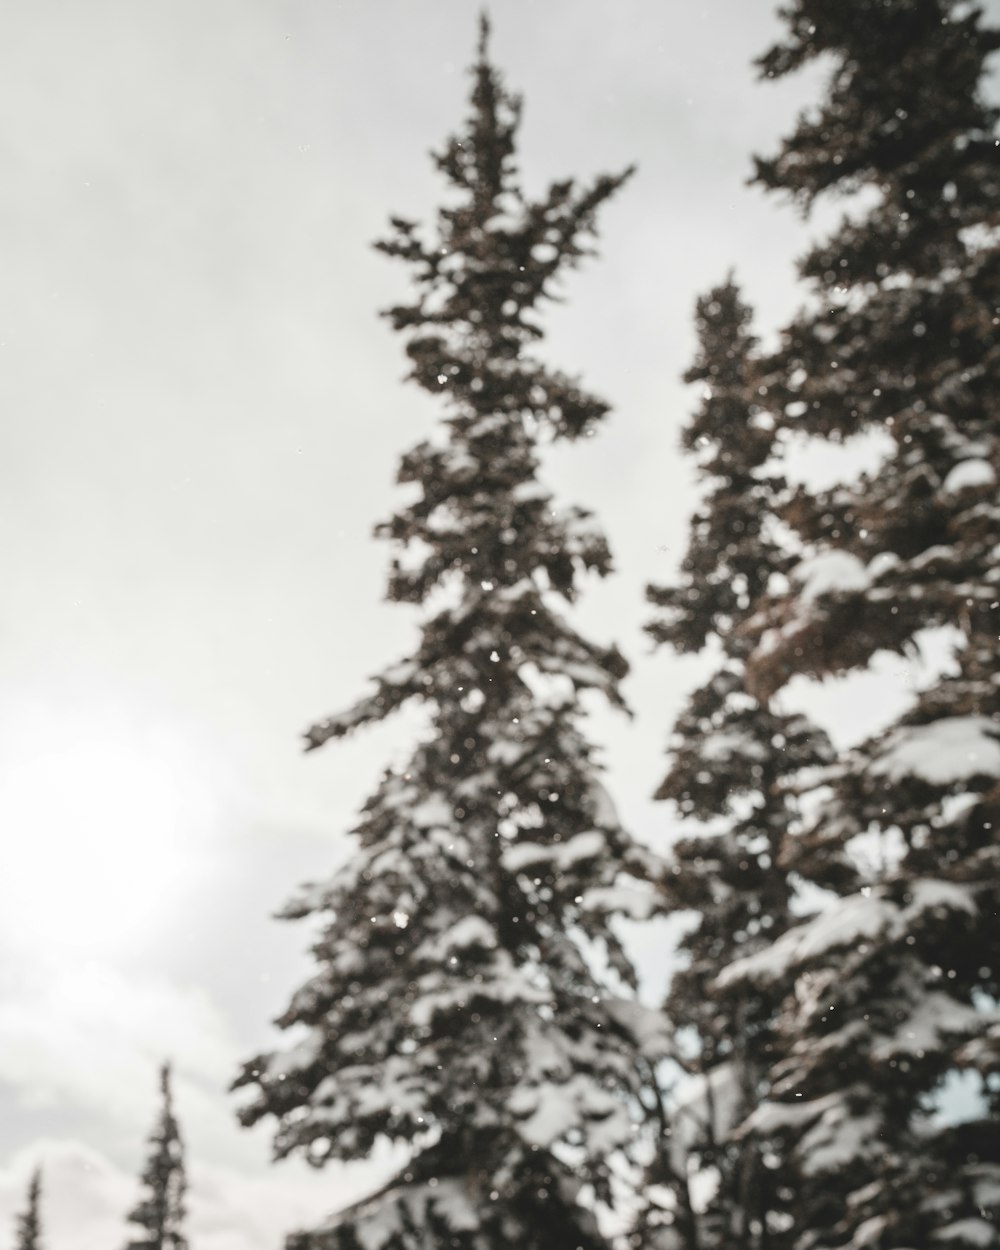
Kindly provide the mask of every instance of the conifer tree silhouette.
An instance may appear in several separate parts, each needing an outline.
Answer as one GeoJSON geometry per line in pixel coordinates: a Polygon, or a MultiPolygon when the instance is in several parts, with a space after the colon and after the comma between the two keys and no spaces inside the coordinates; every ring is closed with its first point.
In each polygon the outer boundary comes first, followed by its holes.
{"type": "Polygon", "coordinates": [[[149,1153],[141,1177],[143,1194],[126,1219],[137,1228],[126,1244],[126,1250],[186,1250],[187,1240],[184,1231],[186,1180],[183,1145],[172,1102],[170,1065],[165,1063],[160,1070],[161,1109],[154,1128],[149,1138],[149,1153]]]}
{"type": "Polygon", "coordinates": [[[582,573],[608,574],[612,564],[605,540],[581,508],[559,508],[537,476],[544,439],[575,439],[595,431],[609,407],[537,357],[540,308],[553,294],[559,275],[585,255],[598,211],[626,180],[627,174],[555,183],[537,200],[522,192],[514,158],[521,108],[489,61],[484,19],[467,123],[434,159],[447,185],[447,199],[430,231],[398,216],[380,250],[410,267],[417,294],[386,314],[406,340],[412,381],[443,401],[444,427],[403,456],[398,477],[414,495],[378,532],[398,547],[389,578],[389,599],[426,607],[417,651],[379,674],[372,695],[308,731],[312,749],[413,701],[426,707],[429,725],[405,769],[387,772],[363,810],[356,855],[330,882],[310,887],[284,913],[322,919],[314,972],[278,1023],[304,1033],[294,1049],[252,1059],[236,1083],[256,1090],[243,1121],[276,1118],[275,1154],[299,1152],[315,1163],[366,1158],[381,1137],[411,1145],[412,1159],[383,1191],[289,1244],[328,1250],[453,1248],[457,1250],[595,1250],[606,1245],[593,1216],[593,1200],[612,1202],[612,1160],[633,1150],[643,1121],[641,1059],[666,1045],[663,1022],[634,1001],[635,974],[611,923],[615,915],[646,916],[657,904],[657,861],[627,835],[599,778],[600,768],[581,728],[581,694],[594,690],[621,707],[622,655],[577,634],[565,613],[582,573]]]}
{"type": "Polygon", "coordinates": [[[877,468],[828,490],[800,489],[782,512],[801,548],[785,584],[770,587],[749,623],[748,685],[762,699],[801,677],[824,678],[865,668],[879,650],[916,655],[928,630],[949,630],[951,662],[917,686],[906,712],[849,750],[824,777],[809,827],[787,847],[786,862],[825,904],[766,948],[738,960],[715,983],[730,993],[757,987],[783,1001],[768,1099],[743,1127],[774,1160],[798,1229],[797,1245],[811,1249],[1000,1245],[1000,1046],[996,1006],[1000,998],[1000,686],[997,682],[1000,525],[1000,296],[998,112],[983,90],[988,58],[1000,48],[1000,31],[985,26],[980,7],[955,0],[792,0],[783,11],[786,33],[759,64],[770,78],[822,59],[830,73],[820,105],[804,113],[775,156],[757,161],[757,181],[808,208],[833,193],[853,197],[841,225],[811,249],[800,266],[812,296],[761,370],[760,399],[782,431],[834,443],[861,431],[880,434],[885,449],[877,468]],[[952,1091],[960,1084],[967,1094],[960,1113],[952,1091]]]}
{"type": "MultiPolygon", "coordinates": [[[[803,772],[832,761],[832,749],[824,734],[801,714],[782,714],[747,690],[746,661],[752,647],[745,628],[771,583],[785,575],[795,560],[777,519],[789,489],[774,465],[774,422],[759,402],[757,342],[751,330],[752,313],[731,277],[697,301],[698,352],[684,380],[700,388],[699,404],[682,431],[682,445],[696,460],[707,491],[691,522],[687,548],[674,582],[648,591],[659,612],[648,628],[653,638],[680,653],[698,653],[711,643],[723,656],[717,670],[693,693],[673,730],[668,771],[657,794],[694,826],[674,843],[667,893],[676,911],[694,911],[698,918],[680,942],[681,964],[672,978],[665,1008],[668,1018],[690,1030],[692,1080],[682,1091],[651,1176],[668,1187],[672,1197],[657,1221],[685,1246],[708,1250],[776,1249],[781,1245],[774,1219],[786,1205],[756,1141],[740,1130],[763,1096],[780,999],[758,986],[752,992],[720,993],[715,978],[735,960],[765,946],[792,925],[793,887],[784,855],[800,821],[794,790],[803,772]]],[[[651,1206],[646,1219],[653,1240],[658,1213],[651,1206]]]]}
{"type": "Polygon", "coordinates": [[[17,1217],[15,1246],[17,1250],[42,1250],[41,1215],[40,1209],[41,1199],[41,1168],[36,1168],[31,1177],[27,1192],[25,1210],[17,1217]]]}

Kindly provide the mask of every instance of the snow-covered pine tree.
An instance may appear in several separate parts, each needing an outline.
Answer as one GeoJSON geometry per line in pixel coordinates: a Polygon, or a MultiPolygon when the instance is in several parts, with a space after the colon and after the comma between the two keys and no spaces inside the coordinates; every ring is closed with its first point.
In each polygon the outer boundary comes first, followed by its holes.
{"type": "Polygon", "coordinates": [[[801,491],[785,514],[807,545],[784,593],[770,595],[752,624],[757,646],[747,666],[753,688],[763,697],[800,674],[819,678],[864,667],[880,648],[906,653],[921,630],[948,626],[956,639],[953,663],[899,720],[852,751],[830,775],[827,795],[797,866],[832,900],[818,914],[722,974],[723,986],[757,985],[784,994],[780,1059],[772,1071],[771,1100],[750,1118],[753,1132],[791,1168],[803,1248],[1000,1246],[1000,849],[1000,686],[997,663],[1000,626],[1000,515],[996,486],[1000,465],[1000,165],[995,110],[983,98],[984,64],[1000,43],[976,5],[949,0],[795,0],[784,9],[788,35],[761,60],[764,74],[780,77],[820,57],[832,70],[822,104],[803,115],[774,158],[758,162],[757,180],[809,207],[826,194],[854,194],[848,217],[801,262],[814,297],[790,327],[769,371],[768,406],[786,428],[831,441],[874,429],[889,446],[876,470],[827,492],[801,491]]]}
{"type": "Polygon", "coordinates": [[[41,1170],[37,1167],[30,1178],[24,1211],[17,1216],[15,1250],[41,1250],[42,1242],[40,1205],[41,1201],[41,1170]]]}
{"type": "Polygon", "coordinates": [[[756,1106],[770,1062],[776,1001],[767,993],[720,995],[713,984],[722,968],[784,932],[791,922],[786,843],[798,817],[791,782],[806,769],[831,761],[831,749],[824,735],[800,715],[782,715],[746,691],[744,665],[749,646],[743,627],[770,583],[792,563],[775,517],[787,488],[772,466],[773,421],[758,403],[752,315],[732,278],[697,301],[698,353],[684,380],[701,387],[701,401],[682,433],[683,447],[697,458],[706,493],[692,521],[687,549],[674,585],[650,588],[649,599],[662,610],[648,632],[680,653],[697,653],[709,645],[722,656],[719,668],[693,694],[674,728],[668,772],[656,796],[701,827],[674,842],[668,892],[674,910],[693,910],[699,918],[679,944],[685,962],[673,977],[665,1008],[668,1018],[690,1030],[694,1079],[683,1086],[654,1175],[673,1192],[667,1243],[696,1250],[779,1247],[786,1203],[775,1173],[763,1166],[755,1141],[739,1137],[739,1126],[756,1106]]]}
{"type": "Polygon", "coordinates": [[[136,1226],[126,1244],[126,1250],[186,1250],[187,1240],[184,1234],[186,1179],[182,1139],[173,1109],[169,1064],[164,1064],[160,1071],[161,1109],[154,1128],[149,1138],[149,1153],[141,1177],[144,1193],[127,1218],[129,1223],[136,1226]]]}
{"type": "Polygon", "coordinates": [[[256,1090],[241,1116],[247,1125],[273,1115],[277,1158],[298,1152],[315,1165],[366,1158],[380,1138],[411,1146],[404,1169],[378,1194],[288,1244],[329,1250],[501,1250],[595,1250],[605,1244],[590,1206],[611,1199],[611,1162],[636,1142],[644,1062],[664,1046],[662,1020],[632,1001],[633,971],[611,923],[615,915],[644,916],[656,905],[656,862],[624,832],[599,778],[600,767],[580,725],[582,692],[598,692],[620,707],[621,654],[581,638],[561,609],[576,598],[579,574],[610,572],[609,548],[583,509],[558,509],[536,476],[544,438],[574,439],[594,431],[608,407],[536,357],[537,309],[552,296],[557,277],[585,254],[598,211],[628,175],[557,183],[537,200],[522,193],[514,160],[521,102],[506,91],[487,56],[484,20],[467,124],[435,159],[449,192],[431,231],[397,217],[382,251],[409,264],[417,288],[414,301],[388,310],[389,321],[406,336],[412,380],[445,402],[443,429],[404,455],[398,476],[414,497],[376,532],[398,545],[387,590],[391,600],[426,605],[416,654],[382,671],[369,698],[308,730],[311,749],[414,701],[426,707],[429,725],[406,767],[388,772],[364,807],[355,857],[327,883],[308,888],[283,914],[322,920],[314,977],[299,989],[279,1023],[300,1035],[292,1047],[251,1060],[235,1084],[256,1090]]]}

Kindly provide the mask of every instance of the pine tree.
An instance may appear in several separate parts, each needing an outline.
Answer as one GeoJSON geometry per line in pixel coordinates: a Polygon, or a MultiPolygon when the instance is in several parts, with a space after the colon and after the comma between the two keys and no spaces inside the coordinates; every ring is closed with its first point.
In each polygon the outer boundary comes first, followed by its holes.
{"type": "Polygon", "coordinates": [[[434,160],[449,190],[433,231],[396,217],[382,252],[411,266],[415,300],[388,310],[389,321],[406,338],[411,380],[445,402],[441,433],[403,455],[398,478],[414,495],[377,533],[397,546],[387,589],[390,600],[426,606],[416,654],[380,673],[369,698],[308,730],[307,747],[316,748],[411,701],[425,707],[429,725],[404,769],[388,771],[363,809],[356,856],[329,882],[309,888],[283,914],[321,918],[315,970],[278,1023],[303,1035],[294,1047],[251,1060],[235,1084],[256,1090],[241,1119],[276,1118],[275,1156],[297,1152],[316,1165],[367,1158],[380,1138],[410,1145],[409,1163],[381,1192],[288,1244],[327,1250],[458,1248],[462,1250],[594,1250],[605,1245],[592,1206],[613,1201],[612,1163],[632,1151],[642,1120],[643,1073],[666,1044],[662,1022],[633,1001],[634,972],[610,921],[617,915],[644,916],[656,905],[655,861],[622,830],[581,727],[581,694],[594,690],[621,707],[622,655],[582,639],[562,613],[584,572],[606,575],[612,566],[606,542],[581,508],[558,509],[537,476],[542,439],[575,439],[596,429],[608,407],[531,352],[541,335],[536,312],[553,294],[557,277],[585,254],[597,212],[628,176],[600,177],[588,186],[562,180],[535,201],[520,190],[514,154],[521,109],[488,60],[484,20],[467,124],[434,160]]]}
{"type": "Polygon", "coordinates": [[[750,646],[743,628],[766,589],[782,578],[792,561],[776,518],[787,487],[773,468],[773,422],[757,401],[757,364],[750,312],[732,278],[697,302],[698,355],[684,380],[702,387],[701,402],[682,434],[683,447],[697,457],[707,492],[692,521],[688,546],[675,584],[650,588],[649,597],[661,610],[648,632],[680,653],[697,653],[710,644],[723,655],[721,665],[692,696],[674,729],[668,773],[655,797],[672,802],[681,817],[701,826],[676,840],[668,895],[675,911],[692,910],[699,917],[679,945],[684,962],[673,978],[665,1006],[666,1016],[694,1033],[692,1067],[696,1078],[685,1086],[653,1177],[672,1190],[669,1243],[693,1249],[776,1246],[786,1221],[781,1188],[763,1165],[755,1141],[742,1138],[738,1128],[756,1106],[770,1062],[776,1001],[766,993],[719,995],[714,978],[730,963],[782,933],[791,923],[792,886],[785,856],[789,836],[798,821],[792,784],[803,771],[831,761],[831,750],[823,734],[798,715],[781,715],[746,689],[745,662],[750,646]],[[692,1178],[703,1193],[714,1178],[713,1196],[693,1205],[692,1178]]]}
{"type": "Polygon", "coordinates": [[[186,1250],[187,1240],[184,1234],[186,1179],[183,1155],[183,1146],[178,1124],[173,1111],[169,1064],[164,1064],[160,1071],[161,1111],[149,1139],[149,1155],[140,1179],[146,1191],[126,1218],[139,1229],[126,1243],[126,1250],[186,1250]]]}
{"type": "Polygon", "coordinates": [[[766,76],[782,76],[822,56],[833,69],[822,104],[804,115],[774,158],[757,162],[758,182],[791,195],[806,209],[827,193],[856,195],[840,227],[806,256],[800,267],[814,294],[768,365],[767,406],[782,426],[821,440],[878,430],[889,446],[877,469],[824,493],[802,489],[784,512],[804,546],[786,589],[766,597],[749,628],[756,647],[747,665],[752,689],[763,698],[800,674],[819,678],[864,667],[878,650],[909,652],[925,630],[947,627],[955,640],[953,662],[894,724],[853,749],[835,768],[796,867],[832,901],[763,951],[737,961],[718,981],[729,989],[754,985],[784,997],[770,1097],[748,1125],[765,1148],[780,1158],[804,1234],[797,1244],[810,1247],[1000,1246],[1000,848],[1000,685],[997,681],[1000,523],[996,486],[1000,465],[1000,171],[995,110],[981,94],[985,62],[1000,46],[1000,32],[985,27],[977,6],[946,0],[795,0],[783,11],[789,35],[760,62],[766,76]],[[968,1106],[955,1105],[959,1084],[968,1106]]]}
{"type": "Polygon", "coordinates": [[[31,1177],[27,1193],[27,1202],[25,1210],[17,1217],[16,1234],[16,1250],[41,1250],[42,1243],[40,1210],[41,1192],[41,1170],[37,1167],[31,1177]]]}

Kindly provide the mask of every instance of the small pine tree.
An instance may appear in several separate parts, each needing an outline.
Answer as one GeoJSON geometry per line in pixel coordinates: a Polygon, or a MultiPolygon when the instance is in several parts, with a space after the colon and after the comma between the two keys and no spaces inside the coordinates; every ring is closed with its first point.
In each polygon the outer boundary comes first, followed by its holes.
{"type": "Polygon", "coordinates": [[[774,423],[757,401],[758,376],[750,309],[731,278],[697,302],[698,356],[684,379],[703,388],[701,402],[681,435],[684,448],[697,457],[707,492],[692,522],[688,546],[675,584],[650,588],[649,598],[661,610],[648,632],[680,653],[696,653],[710,644],[723,655],[721,667],[692,696],[674,728],[668,773],[655,797],[672,802],[682,819],[701,824],[699,832],[686,832],[675,842],[668,891],[674,910],[697,912],[698,920],[679,945],[686,959],[672,979],[665,1014],[692,1033],[694,1080],[684,1087],[653,1176],[672,1191],[671,1210],[663,1215],[682,1246],[702,1250],[778,1246],[776,1213],[785,1207],[754,1141],[741,1137],[738,1128],[757,1105],[770,1062],[776,1003],[767,993],[719,994],[714,980],[727,965],[784,932],[791,922],[788,840],[798,821],[793,784],[803,771],[829,762],[832,752],[824,735],[800,716],[778,714],[746,690],[745,661],[751,646],[743,629],[766,589],[782,577],[792,561],[775,518],[787,488],[771,467],[774,423]],[[695,1212],[691,1183],[706,1191],[710,1175],[715,1181],[713,1196],[695,1212]]]}
{"type": "Polygon", "coordinates": [[[37,1167],[30,1178],[26,1199],[26,1209],[17,1217],[15,1250],[41,1250],[42,1243],[40,1207],[41,1197],[41,1169],[37,1167]]]}
{"type": "Polygon", "coordinates": [[[809,206],[828,193],[863,194],[830,238],[815,245],[800,267],[814,294],[767,365],[766,404],[777,422],[814,439],[837,439],[877,430],[888,447],[877,470],[825,492],[802,489],[784,512],[803,546],[787,585],[766,596],[748,631],[756,646],[747,663],[751,688],[763,698],[797,676],[822,677],[864,668],[878,650],[913,651],[924,629],[947,626],[955,643],[952,664],[897,721],[849,751],[832,774],[797,867],[828,903],[765,950],[738,961],[718,979],[724,987],[777,994],[783,1001],[769,1101],[752,1115],[749,1130],[780,1162],[806,1250],[854,1246],[1000,1246],[1000,1052],[996,1009],[1000,998],[1000,812],[1000,687],[998,683],[1000,410],[1000,177],[996,112],[981,92],[986,63],[1000,42],[976,5],[950,0],[793,0],[783,12],[788,34],[760,62],[766,76],[781,76],[821,57],[832,70],[820,107],[805,113],[774,159],[758,161],[758,181],[809,206]]]}
{"type": "Polygon", "coordinates": [[[160,1071],[161,1111],[149,1140],[149,1154],[141,1176],[145,1192],[126,1219],[139,1230],[126,1242],[126,1250],[186,1250],[187,1242],[184,1231],[186,1181],[183,1146],[178,1124],[173,1111],[169,1064],[164,1064],[160,1071]]]}
{"type": "Polygon", "coordinates": [[[580,573],[610,571],[608,545],[581,508],[559,509],[537,477],[542,438],[574,439],[595,429],[608,406],[541,362],[530,349],[542,334],[535,316],[563,272],[585,254],[597,212],[627,176],[601,177],[588,187],[558,181],[537,201],[523,195],[514,162],[521,103],[506,91],[487,56],[484,20],[468,123],[434,160],[449,189],[432,235],[398,217],[380,250],[410,266],[416,285],[414,301],[388,310],[389,321],[406,337],[412,380],[448,406],[442,432],[404,455],[398,476],[415,494],[377,533],[398,545],[389,580],[389,599],[428,606],[416,654],[379,675],[374,695],[307,732],[311,749],[415,700],[427,709],[430,725],[405,768],[387,773],[363,810],[357,855],[328,883],[310,888],[284,914],[322,918],[315,976],[299,989],[279,1024],[303,1033],[293,1049],[254,1058],[236,1082],[256,1091],[241,1119],[276,1118],[275,1155],[299,1153],[315,1164],[366,1158],[379,1138],[409,1144],[413,1157],[384,1191],[288,1243],[303,1250],[424,1250],[431,1245],[466,1250],[597,1250],[605,1244],[592,1213],[593,1201],[612,1201],[612,1161],[632,1149],[643,1117],[641,1064],[662,1050],[662,1023],[632,1000],[635,975],[611,923],[615,915],[644,915],[657,904],[653,858],[627,836],[599,779],[599,765],[580,727],[582,691],[596,691],[620,707],[621,655],[582,639],[560,609],[576,598],[580,573]]]}

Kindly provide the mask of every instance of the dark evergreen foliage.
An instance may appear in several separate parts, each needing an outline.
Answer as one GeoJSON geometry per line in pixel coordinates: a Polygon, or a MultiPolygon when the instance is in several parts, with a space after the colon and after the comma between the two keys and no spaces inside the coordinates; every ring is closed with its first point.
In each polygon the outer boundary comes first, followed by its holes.
{"type": "Polygon", "coordinates": [[[310,887],[283,914],[322,918],[315,971],[278,1022],[302,1035],[291,1049],[253,1059],[236,1082],[255,1090],[243,1122],[274,1116],[276,1156],[298,1152],[315,1164],[364,1158],[381,1138],[411,1145],[412,1160],[387,1188],[315,1230],[291,1237],[294,1248],[409,1250],[454,1246],[469,1250],[596,1250],[604,1244],[591,1210],[592,1200],[612,1201],[611,1161],[631,1151],[642,1122],[642,1068],[667,1046],[662,1020],[633,1001],[634,973],[610,921],[617,915],[645,916],[657,905],[656,862],[623,831],[599,778],[600,766],[580,727],[582,691],[598,691],[618,706],[625,663],[617,650],[587,642],[564,616],[581,574],[610,571],[607,543],[582,508],[558,509],[537,476],[540,443],[591,433],[608,407],[534,355],[540,307],[554,295],[558,276],[585,255],[598,211],[628,175],[555,183],[536,201],[520,189],[514,155],[521,108],[487,59],[485,22],[467,123],[435,159],[449,192],[432,231],[397,217],[380,250],[410,266],[416,295],[386,314],[406,339],[411,379],[446,404],[444,428],[403,456],[398,479],[412,490],[410,501],[376,531],[398,548],[389,579],[389,599],[426,607],[416,654],[379,674],[371,697],[308,730],[307,746],[314,749],[415,699],[426,708],[430,724],[405,770],[387,772],[363,810],[356,856],[328,883],[310,887]]]}
{"type": "Polygon", "coordinates": [[[710,637],[726,637],[728,652],[739,653],[740,640],[735,628],[764,590],[771,576],[788,567],[791,558],[780,548],[773,526],[775,507],[784,482],[766,469],[773,445],[773,422],[757,403],[754,352],[756,341],[751,328],[752,314],[731,278],[697,302],[696,323],[699,345],[696,359],[683,378],[701,389],[701,402],[682,432],[682,446],[698,458],[700,473],[709,488],[691,523],[689,540],[676,585],[649,588],[649,599],[663,611],[648,628],[654,639],[686,654],[702,649],[710,637]]]}
{"type": "Polygon", "coordinates": [[[722,654],[722,665],[693,695],[674,728],[668,773],[657,794],[700,828],[675,842],[669,894],[674,909],[697,912],[697,921],[681,942],[682,966],[673,978],[665,1009],[668,1017],[692,1032],[694,1080],[685,1085],[653,1176],[670,1191],[657,1244],[700,1249],[777,1246],[788,1225],[781,1186],[763,1164],[756,1143],[740,1136],[739,1127],[757,1104],[770,1061],[777,1001],[765,992],[720,994],[714,982],[721,969],[782,933],[791,924],[788,837],[798,818],[793,784],[805,770],[830,762],[832,752],[824,736],[800,716],[781,715],[746,691],[744,661],[750,647],[744,628],[761,596],[794,562],[775,517],[786,494],[785,482],[772,470],[773,422],[757,401],[757,366],[750,311],[731,278],[697,302],[698,357],[684,379],[702,387],[701,402],[682,433],[683,446],[698,457],[707,492],[692,521],[688,546],[675,584],[650,589],[650,598],[661,610],[649,633],[681,652],[698,652],[710,641],[722,654]],[[714,1195],[706,1202],[691,1191],[709,1187],[714,1180],[714,1195]]]}
{"type": "Polygon", "coordinates": [[[25,1210],[17,1217],[15,1250],[41,1250],[42,1243],[40,1204],[41,1200],[41,1170],[36,1168],[31,1177],[27,1193],[25,1210]]]}
{"type": "Polygon", "coordinates": [[[126,1244],[126,1250],[186,1250],[188,1244],[184,1232],[186,1180],[183,1146],[178,1124],[173,1111],[169,1064],[163,1064],[160,1074],[161,1110],[149,1139],[149,1151],[146,1164],[141,1175],[143,1194],[128,1216],[129,1223],[137,1227],[126,1244]]]}
{"type": "Polygon", "coordinates": [[[719,986],[778,995],[783,1001],[769,1097],[744,1128],[780,1160],[803,1249],[1000,1246],[1000,1024],[1000,856],[996,821],[1000,788],[1000,563],[1000,333],[1000,162],[994,109],[981,91],[986,60],[1000,45],[976,5],[945,0],[796,0],[784,10],[789,35],[760,62],[766,75],[783,75],[819,57],[832,67],[827,91],[772,158],[758,163],[758,181],[809,206],[829,192],[854,196],[841,227],[806,256],[800,268],[814,295],[764,368],[765,404],[780,427],[822,440],[879,430],[889,447],[877,469],[824,493],[802,488],[783,511],[804,547],[787,586],[770,587],[748,625],[750,686],[762,699],[799,674],[821,678],[864,667],[879,649],[911,653],[927,628],[948,626],[954,640],[954,660],[899,720],[852,751],[831,771],[795,866],[831,900],[817,914],[722,973],[719,986]]]}

